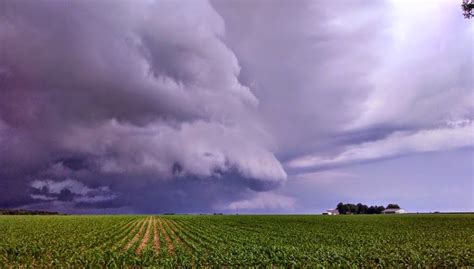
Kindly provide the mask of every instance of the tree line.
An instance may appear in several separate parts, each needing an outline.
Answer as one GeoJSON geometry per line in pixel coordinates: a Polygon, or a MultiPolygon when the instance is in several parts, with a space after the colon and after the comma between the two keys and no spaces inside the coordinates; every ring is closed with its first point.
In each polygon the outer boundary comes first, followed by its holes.
{"type": "Polygon", "coordinates": [[[0,215],[57,215],[61,214],[57,212],[45,211],[33,210],[15,209],[1,209],[0,207],[0,215]]]}
{"type": "Polygon", "coordinates": [[[387,207],[381,206],[368,206],[364,204],[359,203],[357,204],[345,204],[341,202],[337,205],[336,209],[338,210],[340,214],[381,214],[386,209],[400,209],[400,207],[396,204],[388,204],[387,207]]]}

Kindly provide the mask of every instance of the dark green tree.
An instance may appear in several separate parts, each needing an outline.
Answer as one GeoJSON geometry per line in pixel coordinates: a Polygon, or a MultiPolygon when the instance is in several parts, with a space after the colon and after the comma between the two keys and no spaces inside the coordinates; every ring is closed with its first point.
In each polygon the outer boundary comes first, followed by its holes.
{"type": "Polygon", "coordinates": [[[348,204],[349,210],[350,213],[353,214],[357,214],[358,209],[357,205],[353,204],[348,204]]]}
{"type": "Polygon", "coordinates": [[[387,207],[387,209],[400,209],[399,205],[397,204],[388,204],[387,207]]]}
{"type": "MultiPolygon", "coordinates": [[[[355,204],[345,204],[341,202],[336,207],[340,214],[380,214],[385,210],[385,206],[370,206],[370,207],[366,205],[361,203],[355,204]]],[[[396,206],[396,208],[400,208],[395,204],[391,204],[388,206],[396,206]]]]}
{"type": "Polygon", "coordinates": [[[379,214],[383,213],[384,209],[385,210],[384,206],[377,206],[377,213],[375,214],[379,214]]]}
{"type": "Polygon", "coordinates": [[[346,214],[348,210],[347,206],[341,202],[337,205],[337,208],[336,208],[339,212],[341,214],[346,214]]]}
{"type": "Polygon", "coordinates": [[[357,214],[367,214],[368,208],[368,206],[360,203],[358,203],[357,206],[357,214]]]}
{"type": "Polygon", "coordinates": [[[466,18],[470,19],[468,18],[474,17],[474,0],[463,0],[463,2],[462,7],[464,12],[463,14],[466,18]]]}

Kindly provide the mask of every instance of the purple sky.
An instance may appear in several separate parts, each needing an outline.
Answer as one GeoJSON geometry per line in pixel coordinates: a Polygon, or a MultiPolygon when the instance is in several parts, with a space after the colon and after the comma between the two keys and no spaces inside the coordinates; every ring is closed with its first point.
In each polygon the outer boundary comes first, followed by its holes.
{"type": "Polygon", "coordinates": [[[322,1],[291,0],[175,1],[160,0],[118,1],[7,1],[0,2],[0,207],[55,210],[72,213],[158,213],[169,212],[284,213],[319,213],[341,201],[381,205],[397,203],[409,211],[474,211],[474,21],[462,17],[461,0],[386,0],[322,1]]]}

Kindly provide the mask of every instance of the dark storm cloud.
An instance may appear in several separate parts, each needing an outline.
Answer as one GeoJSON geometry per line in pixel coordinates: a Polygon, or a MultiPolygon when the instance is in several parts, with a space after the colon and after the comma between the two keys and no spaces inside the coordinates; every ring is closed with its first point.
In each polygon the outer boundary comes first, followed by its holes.
{"type": "MultiPolygon", "coordinates": [[[[7,182],[7,190],[28,201],[25,187],[30,183],[56,185],[64,182],[120,188],[121,184],[139,186],[151,181],[160,189],[167,185],[163,182],[187,177],[197,181],[209,178],[225,182],[235,174],[243,188],[258,189],[281,185],[287,175],[270,149],[269,136],[252,117],[258,103],[257,99],[248,87],[239,82],[240,67],[234,53],[220,40],[225,30],[224,21],[205,0],[189,3],[121,1],[113,4],[109,3],[40,1],[30,2],[7,1],[1,4],[0,49],[0,121],[2,182],[7,182]],[[180,167],[178,175],[174,167],[180,167]]],[[[77,194],[70,188],[64,188],[57,192],[31,193],[30,198],[80,203],[88,197],[91,203],[100,201],[99,195],[77,194]]],[[[140,199],[131,197],[123,202],[133,206],[140,199]]],[[[192,188],[192,184],[177,184],[176,189],[192,188]]],[[[7,204],[14,200],[9,196],[2,196],[2,203],[7,204]]],[[[169,187],[166,192],[174,192],[169,187]]]]}
{"type": "Polygon", "coordinates": [[[0,5],[0,206],[64,210],[70,212],[181,212],[293,210],[298,208],[298,199],[277,191],[287,180],[287,172],[302,174],[412,154],[472,147],[473,97],[472,59],[464,55],[472,46],[472,30],[449,1],[405,3],[401,1],[236,1],[124,1],[3,1],[0,5]],[[426,11],[437,16],[417,16],[426,11]]]}

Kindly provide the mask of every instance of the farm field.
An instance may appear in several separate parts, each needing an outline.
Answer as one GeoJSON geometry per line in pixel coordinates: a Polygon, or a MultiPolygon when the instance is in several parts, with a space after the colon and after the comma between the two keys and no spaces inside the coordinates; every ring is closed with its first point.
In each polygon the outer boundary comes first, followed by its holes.
{"type": "Polygon", "coordinates": [[[0,267],[24,265],[33,266],[180,266],[312,266],[387,266],[474,266],[474,214],[437,214],[433,215],[367,215],[337,216],[282,215],[199,216],[188,215],[152,216],[0,216],[0,267]]]}

